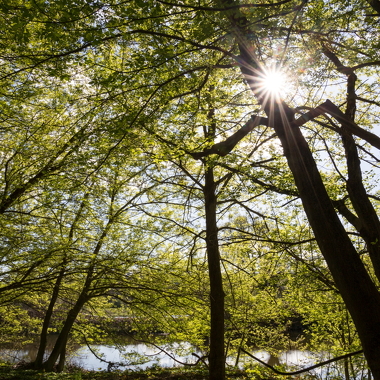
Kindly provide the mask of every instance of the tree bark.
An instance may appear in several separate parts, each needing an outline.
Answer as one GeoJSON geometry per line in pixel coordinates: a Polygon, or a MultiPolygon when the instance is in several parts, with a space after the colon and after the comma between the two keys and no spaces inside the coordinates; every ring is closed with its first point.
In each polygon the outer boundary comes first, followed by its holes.
{"type": "Polygon", "coordinates": [[[346,154],[348,174],[347,185],[347,190],[351,201],[359,220],[359,229],[358,231],[366,243],[370,258],[376,275],[380,282],[380,222],[375,209],[370,200],[363,184],[362,176],[360,166],[360,160],[354,140],[351,133],[342,129],[342,139],[346,154]]]}
{"type": "Polygon", "coordinates": [[[220,256],[218,240],[218,234],[216,214],[217,197],[216,194],[216,186],[212,167],[206,167],[204,192],[206,221],[206,239],[207,255],[210,285],[210,307],[211,319],[209,365],[209,380],[221,380],[225,379],[225,363],[224,340],[224,296],[222,277],[220,262],[220,256]]]}
{"type": "Polygon", "coordinates": [[[47,311],[46,311],[40,336],[40,341],[38,350],[36,358],[34,364],[34,369],[42,369],[43,365],[43,361],[46,349],[47,342],[48,328],[49,327],[55,304],[58,298],[59,291],[61,282],[62,282],[65,272],[65,263],[64,266],[61,270],[57,278],[54,286],[52,295],[47,311]]]}
{"type": "MultiPolygon", "coordinates": [[[[267,98],[258,85],[258,80],[263,68],[255,54],[255,47],[246,36],[250,33],[248,19],[238,10],[231,14],[226,12],[238,42],[240,52],[239,63],[240,69],[253,93],[263,107],[269,120],[269,126],[273,127],[281,142],[289,167],[293,174],[307,217],[315,235],[317,242],[330,270],[336,284],[355,324],[369,366],[375,379],[380,380],[380,295],[335,211],[331,200],[328,195],[309,147],[298,126],[294,121],[294,111],[281,100],[267,98]]],[[[355,123],[351,122],[338,108],[337,114],[351,129],[351,123],[354,129],[355,123]]],[[[222,4],[229,5],[233,0],[223,0],[222,4]]]]}
{"type": "Polygon", "coordinates": [[[64,369],[64,367],[66,359],[67,344],[67,340],[66,338],[66,343],[63,345],[59,354],[59,361],[57,367],[57,372],[62,372],[64,369]]]}
{"type": "Polygon", "coordinates": [[[371,279],[337,215],[325,188],[307,143],[298,127],[290,128],[289,122],[277,119],[273,126],[280,139],[290,168],[292,172],[306,213],[310,224],[313,230],[318,244],[331,272],[335,282],[352,317],[358,332],[368,364],[375,379],[380,379],[380,294],[371,279]]]}
{"type": "Polygon", "coordinates": [[[72,327],[77,317],[85,303],[88,301],[88,297],[82,292],[77,301],[73,307],[69,312],[67,316],[64,324],[52,351],[47,361],[43,364],[43,368],[48,372],[53,371],[55,365],[58,358],[60,354],[64,353],[68,338],[72,327]]]}

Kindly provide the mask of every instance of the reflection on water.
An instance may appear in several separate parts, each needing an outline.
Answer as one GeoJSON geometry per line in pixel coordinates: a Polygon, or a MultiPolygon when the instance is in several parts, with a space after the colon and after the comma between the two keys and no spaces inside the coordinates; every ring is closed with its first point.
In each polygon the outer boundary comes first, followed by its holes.
{"type": "MultiPolygon", "coordinates": [[[[75,365],[84,369],[97,371],[101,370],[126,369],[145,369],[154,365],[162,367],[173,367],[181,365],[180,363],[195,363],[197,359],[192,353],[202,356],[201,352],[186,342],[175,343],[164,345],[157,347],[133,341],[129,341],[119,347],[104,345],[93,345],[90,350],[87,346],[77,346],[67,358],[67,363],[75,365]],[[112,367],[109,362],[115,363],[112,367]]],[[[251,352],[254,356],[268,364],[274,366],[285,364],[289,366],[294,366],[299,369],[311,366],[329,358],[327,353],[316,353],[308,351],[294,350],[282,351],[278,356],[274,356],[264,351],[257,351],[251,352]]],[[[37,352],[37,346],[30,344],[23,348],[19,349],[0,347],[0,360],[15,363],[22,361],[31,362],[35,359],[37,352]]],[[[319,378],[326,378],[327,375],[338,375],[342,372],[337,369],[335,362],[333,365],[317,368],[311,372],[319,378]]],[[[250,358],[246,356],[241,356],[240,365],[242,367],[246,364],[258,364],[250,358]]],[[[48,348],[48,353],[54,345],[54,337],[50,337],[48,348]]],[[[227,359],[228,364],[234,365],[236,359],[232,357],[227,359]]]]}
{"type": "Polygon", "coordinates": [[[168,345],[164,345],[159,348],[142,343],[130,344],[120,347],[100,345],[91,346],[91,350],[86,346],[79,348],[70,359],[71,363],[80,366],[85,369],[92,370],[104,370],[109,368],[107,363],[103,361],[112,362],[126,369],[145,369],[153,365],[157,365],[161,367],[174,367],[180,365],[178,362],[185,363],[194,363],[196,358],[190,354],[181,354],[181,352],[193,352],[200,354],[197,350],[191,350],[191,345],[186,342],[181,342],[168,345]]]}

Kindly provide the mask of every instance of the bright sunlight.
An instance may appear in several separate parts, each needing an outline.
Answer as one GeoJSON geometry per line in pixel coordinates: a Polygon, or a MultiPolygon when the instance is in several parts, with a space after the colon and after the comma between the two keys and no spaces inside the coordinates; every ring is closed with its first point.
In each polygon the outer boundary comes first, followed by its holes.
{"type": "Polygon", "coordinates": [[[287,77],[286,77],[285,73],[280,70],[275,68],[270,68],[272,69],[266,70],[265,74],[262,79],[261,86],[263,91],[266,92],[268,96],[278,96],[282,95],[286,90],[287,77]]]}

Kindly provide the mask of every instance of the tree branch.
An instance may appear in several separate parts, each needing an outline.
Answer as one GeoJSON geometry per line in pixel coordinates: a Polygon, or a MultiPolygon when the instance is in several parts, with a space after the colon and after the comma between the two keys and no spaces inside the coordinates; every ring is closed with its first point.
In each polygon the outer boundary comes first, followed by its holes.
{"type": "Polygon", "coordinates": [[[322,106],[324,112],[329,113],[333,117],[345,128],[350,132],[356,136],[361,138],[373,146],[380,150],[380,137],[370,132],[365,130],[360,127],[346,116],[336,105],[329,100],[326,101],[322,106]]]}
{"type": "Polygon", "coordinates": [[[310,371],[311,370],[328,364],[337,361],[356,355],[363,353],[363,350],[359,350],[348,354],[342,355],[337,357],[317,364],[297,371],[291,372],[286,372],[280,371],[276,369],[272,366],[259,359],[242,348],[241,347],[242,352],[243,352],[249,356],[263,365],[269,368],[274,372],[277,374],[282,375],[288,376],[295,375],[310,371]]]}
{"type": "Polygon", "coordinates": [[[208,156],[212,154],[217,154],[223,157],[230,153],[235,146],[249,133],[258,125],[268,125],[268,119],[264,117],[256,116],[252,116],[247,123],[236,132],[225,140],[225,141],[215,144],[210,148],[205,149],[203,152],[198,152],[190,153],[193,158],[198,159],[208,156]]]}

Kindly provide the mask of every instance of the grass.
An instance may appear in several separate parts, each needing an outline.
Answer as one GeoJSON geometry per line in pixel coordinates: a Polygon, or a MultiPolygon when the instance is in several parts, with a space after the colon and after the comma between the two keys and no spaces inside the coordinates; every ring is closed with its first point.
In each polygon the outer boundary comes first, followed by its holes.
{"type": "MultiPolygon", "coordinates": [[[[39,371],[21,369],[6,365],[0,365],[0,380],[206,380],[208,377],[208,372],[203,369],[159,369],[154,368],[149,370],[141,371],[116,371],[112,372],[96,371],[87,371],[76,369],[69,372],[61,373],[47,373],[39,371]]],[[[244,372],[237,370],[232,371],[227,371],[227,380],[238,380],[253,379],[244,372]]]]}

